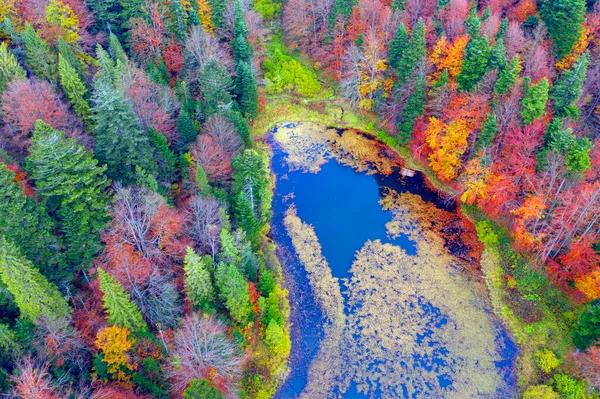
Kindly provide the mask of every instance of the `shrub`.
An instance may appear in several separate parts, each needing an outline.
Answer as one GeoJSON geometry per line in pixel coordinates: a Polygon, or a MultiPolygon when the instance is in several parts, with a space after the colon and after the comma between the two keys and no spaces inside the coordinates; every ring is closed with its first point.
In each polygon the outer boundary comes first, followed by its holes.
{"type": "Polygon", "coordinates": [[[548,374],[558,367],[561,364],[561,360],[557,358],[554,352],[547,349],[537,350],[535,354],[536,358],[536,362],[538,366],[544,373],[548,374]]]}

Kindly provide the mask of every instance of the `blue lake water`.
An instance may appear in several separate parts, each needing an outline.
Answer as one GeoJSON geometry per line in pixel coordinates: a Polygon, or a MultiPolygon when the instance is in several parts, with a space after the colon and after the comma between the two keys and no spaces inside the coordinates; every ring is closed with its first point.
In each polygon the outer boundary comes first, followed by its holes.
{"type": "MultiPolygon", "coordinates": [[[[382,209],[379,203],[385,186],[397,191],[413,193],[445,210],[455,211],[455,204],[443,201],[438,194],[427,187],[422,174],[418,173],[413,178],[403,180],[397,172],[389,176],[358,173],[352,167],[343,165],[331,160],[324,164],[319,173],[309,173],[298,170],[291,172],[284,159],[285,155],[277,143],[271,142],[273,150],[272,169],[277,179],[273,204],[272,235],[278,245],[278,255],[282,263],[292,306],[292,351],[290,359],[291,373],[276,395],[276,399],[291,399],[297,397],[306,385],[309,365],[317,352],[320,340],[323,335],[322,324],[323,315],[315,301],[305,272],[295,256],[291,242],[283,226],[284,213],[291,204],[295,205],[298,217],[304,222],[312,225],[322,247],[322,252],[331,267],[334,277],[347,278],[356,252],[361,249],[367,240],[379,240],[399,246],[410,255],[416,254],[415,245],[406,235],[391,240],[387,235],[385,225],[392,220],[392,213],[382,209]]],[[[503,351],[503,361],[496,363],[508,386],[515,386],[514,364],[517,348],[502,329],[498,339],[503,351]]],[[[435,315],[440,310],[427,303],[422,303],[424,311],[434,315],[435,324],[430,328],[438,328],[446,322],[443,314],[435,315]]],[[[432,359],[413,359],[423,367],[434,367],[442,361],[443,353],[437,359],[435,352],[432,359]]],[[[361,399],[367,397],[356,392],[356,387],[352,386],[342,397],[346,399],[361,399]]],[[[443,375],[438,378],[441,387],[452,385],[452,375],[443,375]]],[[[399,392],[398,398],[418,397],[415,393],[399,392]]],[[[428,331],[416,338],[417,343],[427,342],[428,331]]]]}

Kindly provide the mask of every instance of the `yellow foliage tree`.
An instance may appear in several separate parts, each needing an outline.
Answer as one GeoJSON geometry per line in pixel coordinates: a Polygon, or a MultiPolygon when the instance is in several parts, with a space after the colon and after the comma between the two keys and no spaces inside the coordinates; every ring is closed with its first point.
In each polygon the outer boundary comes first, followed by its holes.
{"type": "Polygon", "coordinates": [[[463,53],[469,41],[467,34],[456,38],[452,44],[448,43],[446,37],[442,37],[435,45],[429,60],[436,66],[437,71],[432,76],[433,80],[438,80],[441,73],[446,68],[451,79],[453,79],[457,77],[461,72],[463,60],[463,53]]]}
{"type": "Polygon", "coordinates": [[[95,343],[96,347],[102,351],[104,364],[106,362],[108,372],[113,379],[123,382],[127,382],[131,378],[128,372],[136,368],[135,364],[130,363],[130,359],[127,353],[133,346],[134,340],[129,338],[130,330],[124,327],[115,326],[111,326],[102,329],[98,332],[95,343]]]}
{"type": "Polygon", "coordinates": [[[384,51],[383,41],[373,33],[367,35],[363,48],[361,59],[358,64],[359,71],[358,76],[359,81],[358,90],[361,98],[358,103],[358,107],[365,110],[370,111],[374,108],[375,103],[374,99],[378,90],[383,90],[383,97],[387,97],[392,83],[384,79],[384,72],[388,69],[386,59],[382,58],[384,51]]]}
{"type": "Polygon", "coordinates": [[[198,12],[200,21],[204,29],[208,32],[212,34],[214,33],[215,28],[211,18],[212,16],[212,10],[208,1],[206,0],[196,0],[198,7],[198,12]]]}
{"type": "MultiPolygon", "coordinates": [[[[23,25],[23,20],[19,15],[16,6],[16,0],[0,0],[0,23],[6,19],[10,20],[13,26],[20,32],[23,25]]],[[[0,32],[0,38],[4,39],[8,39],[8,36],[4,32],[0,32]]]]}
{"type": "Polygon", "coordinates": [[[60,0],[51,0],[46,9],[46,20],[55,33],[53,33],[61,37],[68,43],[75,43],[80,39],[79,30],[79,19],[69,5],[65,4],[60,0]]]}
{"type": "Polygon", "coordinates": [[[443,123],[435,117],[430,117],[429,124],[426,133],[426,141],[432,152],[429,157],[429,165],[442,181],[448,181],[456,178],[462,163],[461,157],[467,148],[467,138],[469,133],[467,127],[467,123],[463,120],[458,120],[452,121],[448,124],[443,123]]]}
{"type": "Polygon", "coordinates": [[[461,179],[466,188],[461,196],[461,201],[468,204],[474,204],[477,200],[486,198],[488,195],[488,187],[490,176],[490,168],[484,166],[481,157],[478,156],[472,159],[465,165],[465,169],[461,175],[461,179]]]}
{"type": "Polygon", "coordinates": [[[575,281],[575,285],[577,289],[581,292],[586,295],[588,301],[592,301],[600,298],[600,270],[593,270],[592,272],[575,281]]]}

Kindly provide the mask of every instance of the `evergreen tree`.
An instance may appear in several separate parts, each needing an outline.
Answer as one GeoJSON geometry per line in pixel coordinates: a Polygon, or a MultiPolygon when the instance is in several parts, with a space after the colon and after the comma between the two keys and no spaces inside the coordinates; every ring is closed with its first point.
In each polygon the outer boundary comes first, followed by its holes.
{"type": "Polygon", "coordinates": [[[585,20],[586,6],[586,0],[537,0],[540,14],[544,22],[553,41],[557,56],[560,59],[570,54],[574,45],[581,36],[585,20]]]}
{"type": "Polygon", "coordinates": [[[211,15],[211,20],[214,26],[218,29],[222,29],[224,25],[223,15],[225,11],[226,7],[226,2],[222,0],[208,0],[209,5],[212,12],[211,15]]]}
{"type": "Polygon", "coordinates": [[[241,154],[234,158],[233,163],[234,170],[233,175],[232,192],[235,198],[234,211],[235,216],[238,223],[246,233],[249,241],[256,245],[258,244],[259,231],[267,222],[270,218],[271,214],[270,209],[272,197],[272,193],[270,189],[270,173],[267,161],[264,156],[251,149],[247,149],[241,154]]]}
{"type": "Polygon", "coordinates": [[[165,136],[159,133],[154,129],[149,129],[148,136],[151,144],[154,150],[154,159],[158,168],[158,178],[159,182],[169,185],[174,181],[177,167],[177,157],[171,149],[165,136]]]}
{"type": "Polygon", "coordinates": [[[109,47],[110,52],[113,59],[120,62],[124,65],[126,65],[128,60],[126,53],[121,44],[118,38],[115,34],[111,32],[110,34],[109,47]]]}
{"type": "Polygon", "coordinates": [[[457,82],[461,90],[471,91],[477,85],[485,73],[488,65],[490,49],[489,41],[486,36],[481,34],[481,24],[474,7],[467,22],[467,30],[470,40],[465,50],[463,63],[461,71],[457,78],[457,82]]]}
{"type": "Polygon", "coordinates": [[[253,119],[258,115],[258,100],[259,96],[258,91],[254,77],[249,65],[245,61],[238,62],[236,86],[236,97],[241,110],[246,118],[253,119]]]}
{"type": "Polygon", "coordinates": [[[405,104],[400,123],[399,122],[398,129],[399,133],[397,139],[401,145],[405,145],[410,141],[416,119],[423,114],[425,110],[426,94],[426,79],[424,74],[420,74],[415,82],[412,93],[405,104]]]}
{"type": "Polygon", "coordinates": [[[600,337],[600,305],[597,303],[593,303],[583,312],[580,315],[576,325],[572,332],[572,340],[575,347],[581,350],[585,350],[597,341],[600,337]]]}
{"type": "Polygon", "coordinates": [[[199,8],[197,0],[192,0],[191,3],[192,10],[189,14],[189,24],[192,26],[197,26],[201,25],[201,22],[199,16],[199,8]]]}
{"type": "Polygon", "coordinates": [[[59,54],[59,69],[60,83],[63,91],[70,101],[76,114],[79,115],[86,124],[91,123],[91,110],[85,96],[87,92],[87,89],[80,79],[76,71],[69,63],[66,58],[59,54]]]}
{"type": "Polygon", "coordinates": [[[501,39],[505,40],[504,39],[508,30],[509,21],[507,17],[505,17],[501,20],[500,25],[498,31],[496,34],[496,38],[497,40],[501,39]]]}
{"type": "Polygon", "coordinates": [[[582,93],[583,85],[585,81],[587,73],[587,69],[590,61],[589,53],[585,53],[574,64],[571,69],[563,71],[557,79],[550,93],[551,100],[554,100],[554,106],[557,116],[577,119],[581,110],[575,105],[582,93]]]}
{"type": "Polygon", "coordinates": [[[498,38],[492,47],[490,52],[487,69],[490,70],[497,69],[500,71],[508,67],[508,62],[506,58],[506,51],[503,38],[498,38]]]}
{"type": "Polygon", "coordinates": [[[205,103],[206,117],[208,117],[219,110],[219,105],[226,109],[229,108],[233,100],[232,98],[231,91],[233,84],[231,77],[224,66],[220,65],[216,59],[211,58],[204,67],[199,77],[199,86],[205,103]]]}
{"type": "MultiPolygon", "coordinates": [[[[185,43],[187,38],[187,25],[186,21],[187,17],[187,14],[182,5],[180,0],[171,0],[170,3],[172,21],[171,30],[177,40],[181,43],[185,43]]],[[[190,1],[192,2],[192,4],[195,0],[190,1]]]]}
{"type": "Polygon", "coordinates": [[[47,80],[51,82],[56,82],[57,74],[56,61],[56,57],[50,50],[46,41],[41,38],[30,24],[26,23],[25,28],[23,33],[26,51],[25,64],[38,78],[47,80]]]}
{"type": "Polygon", "coordinates": [[[178,133],[179,137],[179,141],[178,145],[181,151],[185,151],[188,145],[196,140],[198,133],[195,127],[192,119],[190,115],[185,111],[181,110],[178,117],[176,125],[176,129],[178,133]]]}
{"type": "Polygon", "coordinates": [[[425,28],[422,19],[420,19],[415,25],[405,50],[401,52],[397,66],[398,85],[401,85],[407,82],[418,64],[421,62],[424,57],[426,52],[425,45],[425,28]]]}
{"type": "Polygon", "coordinates": [[[575,173],[582,173],[588,170],[591,166],[591,160],[589,154],[592,147],[592,142],[586,137],[575,139],[568,150],[565,158],[565,162],[568,170],[575,173]]]}
{"type": "MultiPolygon", "coordinates": [[[[391,10],[396,11],[404,11],[405,6],[406,4],[406,0],[392,0],[392,2],[390,6],[391,10]]],[[[449,1],[447,0],[437,0],[440,1],[449,1]]]]}
{"type": "Polygon", "coordinates": [[[131,105],[124,97],[123,93],[100,80],[96,82],[94,97],[95,142],[98,158],[100,162],[107,164],[109,178],[122,181],[126,185],[134,183],[136,179],[136,167],[152,175],[156,173],[156,166],[153,160],[152,153],[148,137],[142,130],[140,122],[134,112],[131,105]]]}
{"type": "Polygon", "coordinates": [[[61,246],[60,239],[54,235],[55,224],[47,214],[43,205],[25,195],[23,189],[16,180],[15,173],[5,167],[7,166],[0,161],[0,234],[18,246],[22,254],[34,263],[44,275],[57,281],[66,279],[70,276],[63,270],[62,257],[60,252],[61,246]]]}
{"type": "Polygon", "coordinates": [[[89,267],[93,258],[101,249],[100,231],[105,227],[108,217],[109,198],[105,191],[109,184],[105,174],[106,167],[100,167],[92,152],[87,151],[72,138],[65,138],[63,132],[56,131],[50,126],[38,120],[27,160],[29,170],[36,187],[38,196],[46,201],[49,214],[57,215],[59,229],[64,235],[64,242],[67,248],[66,258],[69,263],[81,269],[89,267]]]}
{"type": "Polygon", "coordinates": [[[494,90],[500,96],[508,92],[513,84],[514,84],[522,68],[520,61],[516,54],[512,59],[508,66],[500,71],[494,90]]]}
{"type": "Polygon", "coordinates": [[[185,278],[184,283],[186,290],[188,299],[192,305],[205,311],[209,310],[210,306],[214,299],[214,291],[209,271],[213,266],[213,259],[208,255],[201,257],[196,254],[189,246],[186,250],[186,256],[184,260],[184,266],[185,278]]]}
{"type": "Polygon", "coordinates": [[[2,42],[0,45],[0,94],[4,91],[9,83],[14,80],[26,80],[26,73],[24,69],[19,65],[15,57],[9,50],[6,42],[2,42]]]}
{"type": "Polygon", "coordinates": [[[249,321],[252,313],[252,306],[250,300],[248,285],[241,273],[235,265],[223,262],[219,262],[215,274],[216,284],[222,299],[233,320],[242,325],[246,325],[249,321]]]}
{"type": "Polygon", "coordinates": [[[183,399],[224,399],[223,395],[218,389],[213,386],[204,378],[200,380],[196,379],[192,379],[189,385],[183,393],[182,396],[183,399]]]}
{"type": "Polygon", "coordinates": [[[102,299],[104,308],[108,314],[107,318],[108,324],[127,328],[133,332],[142,332],[148,329],[147,325],[143,318],[142,313],[119,282],[118,282],[101,268],[98,268],[98,277],[102,294],[102,299]]]}
{"type": "MultiPolygon", "coordinates": [[[[329,31],[332,33],[339,18],[341,19],[345,25],[349,18],[352,12],[352,9],[357,2],[354,0],[334,0],[332,9],[329,15],[328,23],[329,31]]],[[[406,0],[398,0],[400,3],[404,4],[406,0]]]]}
{"type": "Polygon", "coordinates": [[[64,57],[68,62],[76,71],[79,78],[82,82],[85,82],[87,76],[84,65],[80,58],[77,57],[71,45],[65,41],[62,37],[58,37],[58,53],[64,57]]]}
{"type": "Polygon", "coordinates": [[[234,10],[235,14],[234,21],[234,36],[233,51],[235,63],[245,62],[250,63],[253,51],[248,42],[248,33],[244,17],[244,13],[241,5],[240,0],[235,0],[234,10]]]}
{"type": "Polygon", "coordinates": [[[63,317],[69,317],[71,310],[65,298],[61,295],[56,286],[48,281],[36,268],[31,262],[22,255],[16,246],[0,235],[0,279],[14,298],[14,301],[18,306],[22,316],[34,322],[40,318],[56,319],[63,317]]]}
{"type": "Polygon", "coordinates": [[[408,33],[405,26],[402,22],[397,30],[397,31],[395,36],[390,43],[389,48],[389,54],[388,59],[389,65],[393,68],[398,69],[400,61],[405,51],[408,44],[408,33]]]}
{"type": "Polygon", "coordinates": [[[482,150],[490,146],[495,138],[498,132],[497,118],[495,114],[490,114],[483,123],[481,131],[478,137],[473,150],[473,154],[476,154],[482,150]]]}
{"type": "Polygon", "coordinates": [[[545,115],[546,105],[548,98],[549,83],[546,77],[536,84],[530,84],[529,78],[526,78],[525,91],[526,92],[521,102],[521,115],[526,125],[530,124],[535,120],[545,115]]]}
{"type": "Polygon", "coordinates": [[[250,137],[250,132],[247,124],[241,113],[238,110],[230,109],[223,112],[223,116],[228,120],[234,124],[238,132],[244,143],[247,147],[252,147],[252,141],[250,137]]]}

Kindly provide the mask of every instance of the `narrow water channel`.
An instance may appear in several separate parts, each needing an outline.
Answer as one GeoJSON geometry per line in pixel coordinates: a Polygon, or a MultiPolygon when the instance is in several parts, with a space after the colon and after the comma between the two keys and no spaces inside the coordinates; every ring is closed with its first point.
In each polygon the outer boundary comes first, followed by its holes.
{"type": "Polygon", "coordinates": [[[292,309],[292,350],[289,376],[276,395],[277,399],[310,398],[511,398],[515,391],[514,363],[517,349],[491,311],[478,272],[478,258],[481,249],[474,243],[474,227],[457,215],[456,205],[429,188],[420,172],[411,177],[400,176],[401,162],[379,144],[358,132],[333,130],[310,124],[281,124],[273,130],[269,140],[272,150],[272,169],[276,177],[272,229],[290,294],[292,309]],[[333,309],[340,302],[342,311],[333,309]]]}

